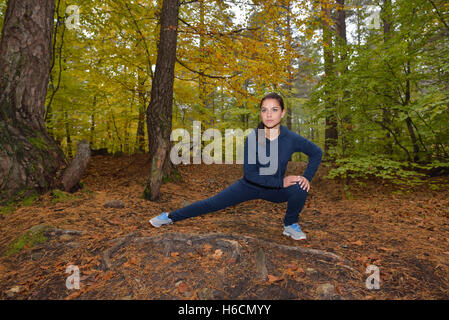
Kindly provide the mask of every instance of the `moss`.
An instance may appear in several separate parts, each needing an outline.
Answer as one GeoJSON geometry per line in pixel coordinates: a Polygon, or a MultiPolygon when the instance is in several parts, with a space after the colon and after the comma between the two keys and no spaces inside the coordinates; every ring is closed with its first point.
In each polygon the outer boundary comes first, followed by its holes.
{"type": "Polygon", "coordinates": [[[16,206],[15,206],[11,204],[7,204],[7,205],[1,207],[0,212],[1,214],[6,216],[7,215],[15,211],[16,210],[16,206]]]}
{"type": "Polygon", "coordinates": [[[1,214],[6,215],[10,213],[15,211],[18,207],[25,206],[31,206],[38,198],[39,200],[39,194],[34,190],[25,188],[16,193],[13,200],[9,200],[6,204],[2,205],[1,210],[0,209],[1,214]],[[27,195],[24,197],[25,194],[29,194],[27,195]]]}
{"type": "Polygon", "coordinates": [[[43,150],[47,150],[49,147],[45,141],[40,137],[32,137],[28,139],[30,143],[38,149],[43,150]]]}
{"type": "Polygon", "coordinates": [[[45,236],[44,234],[44,230],[40,230],[40,231],[33,234],[31,231],[27,231],[26,233],[22,235],[12,242],[10,243],[9,247],[5,253],[5,256],[8,256],[14,254],[23,250],[23,249],[32,247],[37,244],[46,242],[48,240],[45,236]]]}
{"type": "Polygon", "coordinates": [[[145,199],[150,200],[151,198],[151,191],[149,186],[147,185],[144,190],[143,195],[143,199],[145,199]]]}
{"type": "Polygon", "coordinates": [[[51,198],[51,203],[56,203],[63,202],[68,200],[72,200],[74,198],[71,194],[58,189],[54,189],[51,193],[52,199],[51,198]]]}
{"type": "Polygon", "coordinates": [[[82,188],[81,191],[82,192],[88,196],[90,200],[91,199],[92,199],[94,195],[94,191],[93,191],[87,187],[86,186],[84,183],[80,182],[82,188]]]}
{"type": "Polygon", "coordinates": [[[39,197],[38,193],[36,191],[29,196],[25,198],[21,201],[21,204],[24,206],[29,206],[33,204],[35,200],[37,200],[39,197]]]}
{"type": "Polygon", "coordinates": [[[170,175],[164,175],[162,179],[163,184],[164,183],[169,182],[179,182],[181,180],[181,176],[178,170],[173,170],[172,174],[170,175]]]}

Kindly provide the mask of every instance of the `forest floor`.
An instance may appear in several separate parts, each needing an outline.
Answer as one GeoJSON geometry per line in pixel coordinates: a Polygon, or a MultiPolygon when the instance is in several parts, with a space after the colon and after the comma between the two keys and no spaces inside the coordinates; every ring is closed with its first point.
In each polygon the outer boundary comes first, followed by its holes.
{"type": "MultiPolygon", "coordinates": [[[[48,192],[32,203],[0,216],[0,299],[382,299],[449,299],[449,187],[434,191],[429,184],[442,183],[449,185],[449,177],[435,177],[418,187],[402,186],[371,179],[362,187],[353,182],[345,191],[345,181],[324,179],[329,169],[321,165],[312,182],[304,209],[300,214],[299,222],[308,240],[296,241],[283,235],[283,219],[287,203],[273,203],[259,199],[253,200],[218,211],[157,228],[150,226],[148,220],[164,211],[170,211],[212,196],[242,177],[242,165],[180,165],[181,180],[162,184],[159,201],[153,202],[142,198],[149,165],[147,155],[135,155],[130,157],[94,156],[83,177],[84,188],[67,197],[48,192]],[[379,271],[379,289],[368,289],[366,283],[371,283],[375,270],[379,271]],[[70,281],[79,274],[79,289],[69,289],[70,281]],[[123,205],[115,207],[104,207],[109,200],[121,200],[123,205]]],[[[287,174],[302,175],[307,162],[289,162],[287,174]]]]}

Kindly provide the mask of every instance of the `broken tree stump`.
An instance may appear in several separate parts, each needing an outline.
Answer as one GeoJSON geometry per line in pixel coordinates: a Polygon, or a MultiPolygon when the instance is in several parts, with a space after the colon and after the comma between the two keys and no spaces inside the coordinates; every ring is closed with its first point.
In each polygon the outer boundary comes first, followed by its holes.
{"type": "Polygon", "coordinates": [[[77,190],[81,187],[79,182],[87,166],[90,159],[90,151],[89,142],[86,140],[82,140],[78,142],[77,148],[77,152],[74,158],[68,167],[65,169],[61,180],[62,190],[68,192],[73,192],[77,190]]]}

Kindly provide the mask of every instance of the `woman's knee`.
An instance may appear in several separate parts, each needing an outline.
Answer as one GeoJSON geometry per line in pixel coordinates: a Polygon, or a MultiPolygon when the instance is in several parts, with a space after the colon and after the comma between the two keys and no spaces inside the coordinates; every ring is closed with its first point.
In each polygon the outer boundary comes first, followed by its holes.
{"type": "Polygon", "coordinates": [[[308,193],[309,192],[305,190],[297,183],[287,188],[287,192],[289,193],[289,198],[293,197],[296,198],[303,198],[307,197],[308,193]]]}

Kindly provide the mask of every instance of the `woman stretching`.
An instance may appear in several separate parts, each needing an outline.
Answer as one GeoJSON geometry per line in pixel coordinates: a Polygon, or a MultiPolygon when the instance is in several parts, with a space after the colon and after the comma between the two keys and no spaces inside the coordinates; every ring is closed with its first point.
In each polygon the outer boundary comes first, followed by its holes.
{"type": "Polygon", "coordinates": [[[310,186],[311,181],[321,162],[322,156],[322,150],[317,145],[285,127],[280,123],[286,112],[282,97],[275,93],[270,93],[262,98],[260,103],[261,121],[258,126],[257,130],[252,131],[245,139],[244,148],[244,176],[214,196],[194,203],[171,212],[165,212],[149,220],[154,227],[158,227],[188,218],[220,210],[252,199],[262,199],[276,203],[288,201],[286,213],[284,219],[284,229],[283,234],[297,240],[306,239],[306,235],[301,230],[298,224],[298,217],[305,203],[310,186]],[[284,177],[289,158],[295,152],[303,152],[309,156],[309,161],[303,176],[296,176],[292,175],[284,177]],[[273,174],[263,174],[274,160],[276,167],[273,174]],[[264,157],[270,160],[266,165],[260,158],[264,157]],[[266,151],[274,152],[272,158],[266,151]],[[248,162],[248,157],[255,160],[248,162]]]}

